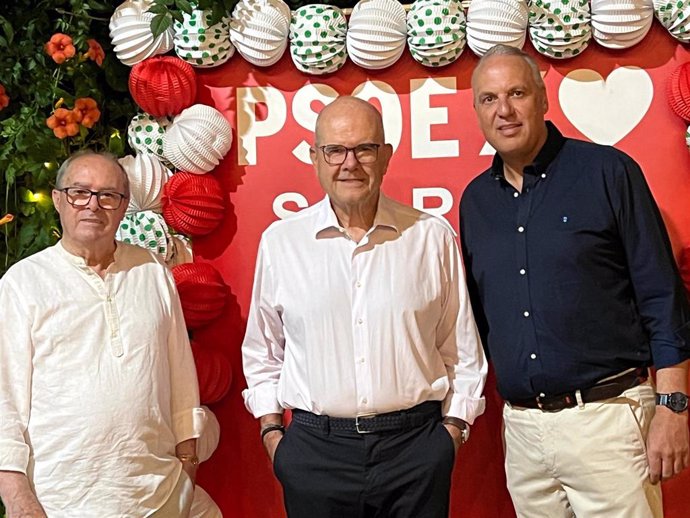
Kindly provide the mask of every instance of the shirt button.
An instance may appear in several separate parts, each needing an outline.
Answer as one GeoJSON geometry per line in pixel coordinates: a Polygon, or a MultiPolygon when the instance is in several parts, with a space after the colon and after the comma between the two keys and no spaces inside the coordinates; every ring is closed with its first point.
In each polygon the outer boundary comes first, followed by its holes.
{"type": "Polygon", "coordinates": [[[519,226],[517,230],[521,233],[525,231],[523,230],[525,230],[523,226],[519,226]]]}
{"type": "Polygon", "coordinates": [[[367,398],[362,398],[361,401],[362,404],[365,405],[369,402],[368,401],[367,398]]]}
{"type": "Polygon", "coordinates": [[[362,323],[363,325],[363,319],[359,318],[361,319],[358,319],[357,323],[361,325],[362,323]]]}
{"type": "Polygon", "coordinates": [[[362,284],[360,283],[362,282],[357,282],[356,285],[357,288],[360,288],[362,284]]]}
{"type": "Polygon", "coordinates": [[[364,357],[360,357],[358,360],[359,363],[361,364],[365,363],[365,359],[364,357]]]}
{"type": "Polygon", "coordinates": [[[546,178],[547,174],[546,176],[546,173],[542,173],[541,176],[541,178],[546,178]]]}
{"type": "Polygon", "coordinates": [[[538,395],[543,398],[544,397],[546,396],[545,393],[542,392],[538,395]]]}
{"type": "Polygon", "coordinates": [[[515,198],[519,197],[519,193],[518,192],[514,192],[513,195],[515,198]]]}
{"type": "Polygon", "coordinates": [[[524,311],[523,313],[524,317],[529,317],[530,313],[529,311],[524,311]]]}
{"type": "Polygon", "coordinates": [[[530,357],[532,360],[536,359],[537,355],[534,353],[533,352],[530,356],[530,357]]]}
{"type": "Polygon", "coordinates": [[[524,275],[526,274],[526,270],[524,268],[519,270],[520,275],[524,275]]]}

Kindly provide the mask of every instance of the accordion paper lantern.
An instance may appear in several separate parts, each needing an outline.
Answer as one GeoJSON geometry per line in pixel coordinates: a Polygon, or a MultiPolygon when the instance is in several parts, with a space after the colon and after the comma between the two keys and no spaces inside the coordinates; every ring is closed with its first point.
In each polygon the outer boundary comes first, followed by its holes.
{"type": "Polygon", "coordinates": [[[234,7],[230,23],[230,37],[232,43],[245,60],[256,66],[263,67],[273,65],[280,59],[288,45],[289,28],[291,16],[289,7],[281,0],[240,0],[234,7]]]}
{"type": "Polygon", "coordinates": [[[179,265],[171,268],[179,294],[186,325],[190,329],[196,329],[209,323],[221,315],[226,305],[228,297],[228,289],[219,273],[211,264],[197,262],[179,265]]]}
{"type": "Polygon", "coordinates": [[[196,67],[213,67],[223,64],[233,56],[235,49],[230,40],[229,27],[229,20],[225,19],[212,25],[208,22],[211,16],[211,10],[192,10],[191,14],[183,13],[183,22],[174,22],[174,44],[176,54],[182,59],[196,67]]]}
{"type": "Polygon", "coordinates": [[[198,236],[210,233],[221,223],[225,213],[225,197],[219,182],[211,175],[197,175],[185,172],[178,172],[173,175],[165,185],[162,200],[163,214],[166,221],[176,231],[192,236],[198,236]]]}
{"type": "Polygon", "coordinates": [[[192,66],[175,56],[156,56],[139,63],[132,68],[129,79],[129,90],[135,101],[143,111],[155,117],[160,117],[177,115],[183,110],[193,104],[196,96],[196,75],[192,66]]]}
{"type": "Polygon", "coordinates": [[[667,0],[653,0],[654,9],[655,15],[659,21],[668,31],[674,38],[684,43],[690,42],[690,0],[678,0],[674,2],[667,0]]]}
{"type": "Polygon", "coordinates": [[[337,7],[321,4],[312,4],[301,7],[294,13],[290,28],[290,54],[293,62],[297,69],[305,73],[317,75],[332,73],[341,68],[346,63],[346,44],[347,22],[344,13],[337,7]]]}
{"type": "Polygon", "coordinates": [[[130,185],[130,200],[127,212],[132,213],[147,211],[161,212],[161,199],[163,187],[172,173],[153,154],[140,154],[136,156],[126,156],[118,160],[126,171],[130,185]]]}
{"type": "Polygon", "coordinates": [[[200,104],[188,108],[175,118],[172,124],[166,131],[164,139],[164,157],[179,170],[192,173],[201,174],[208,172],[215,168],[230,149],[232,142],[232,129],[230,124],[219,111],[212,107],[200,104]]]}
{"type": "Polygon", "coordinates": [[[170,236],[167,225],[161,215],[151,211],[145,211],[126,215],[120,223],[116,236],[117,240],[143,247],[165,259],[168,254],[170,236]]]}
{"type": "Polygon", "coordinates": [[[346,41],[347,53],[351,60],[360,67],[367,69],[381,69],[393,65],[402,55],[406,46],[407,31],[406,12],[402,5],[396,0],[362,0],[354,6],[350,19],[346,41]]]}
{"type": "Polygon", "coordinates": [[[146,11],[154,4],[151,0],[128,0],[116,8],[110,20],[109,27],[111,40],[116,57],[125,65],[132,66],[152,56],[166,53],[173,48],[173,32],[171,27],[154,39],[150,26],[155,14],[146,11]]]}
{"type": "Polygon", "coordinates": [[[647,34],[652,24],[654,17],[653,0],[591,0],[591,21],[593,36],[596,42],[605,47],[613,49],[622,49],[631,47],[640,42],[647,34]]]}
{"type": "Polygon", "coordinates": [[[680,117],[687,121],[690,121],[690,63],[684,63],[677,67],[669,77],[667,85],[667,97],[669,105],[674,112],[680,117]]]}
{"type": "Polygon", "coordinates": [[[167,127],[172,122],[168,117],[157,118],[145,113],[139,113],[132,118],[128,127],[128,141],[131,147],[139,154],[149,153],[154,155],[163,160],[163,139],[167,127]]]}
{"type": "Polygon", "coordinates": [[[497,44],[502,44],[518,48],[523,48],[525,42],[528,23],[528,14],[527,3],[523,0],[472,0],[467,13],[467,44],[477,56],[482,56],[492,47],[497,44]]]}
{"type": "Polygon", "coordinates": [[[466,40],[466,22],[461,2],[457,0],[416,0],[407,15],[407,39],[409,50],[416,61],[426,66],[437,67],[449,64],[458,59],[464,49],[466,40]]]}
{"type": "Polygon", "coordinates": [[[590,7],[589,0],[562,0],[554,2],[546,0],[534,0],[529,6],[529,32],[532,43],[536,50],[547,57],[559,59],[567,59],[580,54],[586,49],[592,36],[590,7]]]}
{"type": "Polygon", "coordinates": [[[212,404],[220,400],[227,394],[232,382],[232,371],[230,362],[223,354],[214,349],[199,346],[193,344],[192,349],[194,357],[199,385],[200,399],[202,404],[212,404]]]}
{"type": "Polygon", "coordinates": [[[170,268],[182,264],[193,262],[193,252],[190,241],[185,236],[179,235],[173,235],[169,242],[168,253],[165,259],[166,265],[170,268]]]}

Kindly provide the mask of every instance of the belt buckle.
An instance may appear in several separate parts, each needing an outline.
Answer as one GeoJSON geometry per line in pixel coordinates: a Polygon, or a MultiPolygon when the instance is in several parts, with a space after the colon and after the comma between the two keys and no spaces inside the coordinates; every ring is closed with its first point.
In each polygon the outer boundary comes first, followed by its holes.
{"type": "Polygon", "coordinates": [[[359,419],[370,419],[376,417],[376,413],[370,413],[366,414],[358,415],[355,418],[355,426],[357,433],[362,434],[366,434],[373,433],[373,431],[369,430],[361,430],[360,428],[360,424],[362,424],[359,419]]]}

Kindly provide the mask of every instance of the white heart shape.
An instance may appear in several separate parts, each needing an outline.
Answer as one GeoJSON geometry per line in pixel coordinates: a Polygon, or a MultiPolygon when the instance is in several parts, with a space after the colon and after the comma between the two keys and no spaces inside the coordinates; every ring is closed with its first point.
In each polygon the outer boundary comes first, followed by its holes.
{"type": "Polygon", "coordinates": [[[563,113],[578,130],[593,142],[606,145],[615,145],[638,125],[650,107],[654,92],[653,82],[646,71],[637,67],[620,67],[611,72],[605,81],[598,72],[588,69],[579,69],[569,72],[559,86],[559,100],[563,113]]]}

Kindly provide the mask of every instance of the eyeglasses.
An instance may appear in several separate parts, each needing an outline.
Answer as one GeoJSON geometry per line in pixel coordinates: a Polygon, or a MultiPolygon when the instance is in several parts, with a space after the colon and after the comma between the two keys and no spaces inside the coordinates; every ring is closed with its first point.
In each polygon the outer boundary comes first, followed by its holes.
{"type": "Polygon", "coordinates": [[[364,143],[352,148],[341,145],[330,145],[318,146],[317,148],[321,150],[327,163],[331,165],[342,165],[345,161],[349,152],[352,151],[357,161],[361,164],[370,164],[376,162],[378,155],[378,150],[381,144],[371,143],[364,143]]]}
{"type": "Polygon", "coordinates": [[[92,191],[88,189],[77,187],[68,187],[60,189],[55,189],[66,194],[67,201],[74,207],[83,207],[88,206],[93,196],[96,196],[98,206],[104,210],[115,210],[119,208],[123,200],[126,196],[124,194],[112,191],[92,191]]]}

